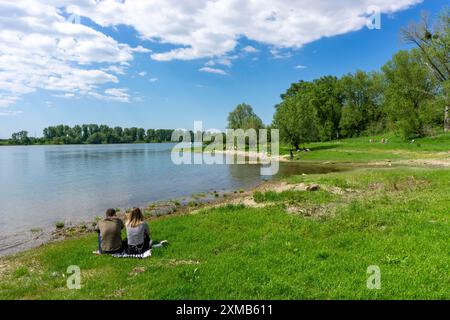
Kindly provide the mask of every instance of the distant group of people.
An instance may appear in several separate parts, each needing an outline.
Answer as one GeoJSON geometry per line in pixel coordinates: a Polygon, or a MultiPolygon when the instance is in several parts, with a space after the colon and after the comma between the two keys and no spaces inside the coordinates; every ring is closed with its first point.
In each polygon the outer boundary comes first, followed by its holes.
{"type": "MultiPolygon", "coordinates": [[[[388,143],[388,139],[387,138],[383,138],[379,141],[381,142],[379,143],[386,144],[388,143]]],[[[374,143],[378,141],[373,140],[375,139],[370,139],[370,143],[374,143]]]]}
{"type": "Polygon", "coordinates": [[[96,230],[98,233],[98,254],[117,254],[124,253],[132,255],[144,254],[153,247],[161,247],[168,242],[164,241],[156,245],[153,244],[150,238],[150,230],[148,225],[145,220],[144,216],[139,208],[134,208],[125,220],[125,224],[117,215],[115,209],[108,209],[106,212],[106,217],[97,223],[96,230]],[[126,228],[127,237],[122,241],[122,230],[126,228]]]}

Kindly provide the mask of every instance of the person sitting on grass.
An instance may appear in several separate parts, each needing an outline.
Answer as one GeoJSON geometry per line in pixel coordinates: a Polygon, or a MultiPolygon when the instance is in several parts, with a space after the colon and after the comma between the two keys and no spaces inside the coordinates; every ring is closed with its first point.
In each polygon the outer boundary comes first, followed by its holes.
{"type": "Polygon", "coordinates": [[[112,254],[121,253],[123,250],[123,244],[121,236],[121,231],[124,227],[124,224],[122,220],[116,216],[116,209],[108,209],[106,212],[106,218],[98,222],[95,230],[98,232],[98,242],[99,254],[112,254]]]}
{"type": "Polygon", "coordinates": [[[150,232],[149,227],[145,220],[144,216],[139,208],[134,208],[131,212],[125,224],[127,233],[127,239],[123,242],[127,242],[126,249],[127,254],[132,255],[137,255],[142,254],[146,252],[152,248],[162,247],[169,243],[166,241],[162,241],[158,244],[153,244],[150,238],[150,232]]]}

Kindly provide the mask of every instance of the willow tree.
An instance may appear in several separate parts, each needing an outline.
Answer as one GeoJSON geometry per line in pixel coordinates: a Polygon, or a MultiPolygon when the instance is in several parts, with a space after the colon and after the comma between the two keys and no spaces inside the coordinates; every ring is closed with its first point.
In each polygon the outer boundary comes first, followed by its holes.
{"type": "Polygon", "coordinates": [[[450,97],[449,99],[450,88],[450,9],[446,8],[441,14],[438,21],[433,25],[430,24],[428,15],[424,13],[420,23],[412,23],[407,27],[402,29],[403,38],[406,42],[411,43],[418,47],[422,61],[428,68],[440,84],[443,95],[444,103],[444,132],[450,132],[450,97]]]}

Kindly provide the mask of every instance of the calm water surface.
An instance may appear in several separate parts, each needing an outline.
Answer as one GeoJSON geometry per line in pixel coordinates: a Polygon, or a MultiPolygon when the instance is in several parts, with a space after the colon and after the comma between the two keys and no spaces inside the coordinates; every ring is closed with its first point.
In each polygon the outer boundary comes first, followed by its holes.
{"type": "MultiPolygon", "coordinates": [[[[48,146],[0,147],[0,238],[35,228],[52,226],[57,221],[69,221],[73,222],[90,220],[97,215],[102,215],[106,208],[113,207],[123,208],[145,205],[153,201],[187,197],[200,192],[233,190],[254,186],[261,181],[259,165],[174,165],[169,154],[174,144],[134,144],[132,145],[114,145],[48,146]]],[[[323,172],[323,168],[281,164],[280,174],[295,173],[323,172]]]]}

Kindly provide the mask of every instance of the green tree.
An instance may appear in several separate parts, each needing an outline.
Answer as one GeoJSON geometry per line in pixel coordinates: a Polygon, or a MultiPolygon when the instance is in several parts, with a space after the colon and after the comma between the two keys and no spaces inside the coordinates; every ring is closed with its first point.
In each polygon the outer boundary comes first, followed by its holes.
{"type": "Polygon", "coordinates": [[[149,142],[154,142],[155,140],[155,130],[153,129],[148,129],[146,133],[146,141],[149,142]]]}
{"type": "Polygon", "coordinates": [[[411,51],[401,51],[394,55],[393,59],[382,67],[386,80],[385,99],[386,97],[386,112],[391,125],[397,131],[406,139],[424,135],[425,131],[424,125],[426,124],[425,120],[432,107],[435,102],[436,87],[434,79],[430,75],[426,67],[421,63],[418,50],[414,49],[411,51]]]}
{"type": "Polygon", "coordinates": [[[90,136],[94,134],[99,132],[99,126],[96,124],[90,124],[89,126],[88,124],[89,136],[90,136]]]}
{"type": "Polygon", "coordinates": [[[317,116],[319,135],[320,140],[325,141],[339,138],[339,127],[341,118],[342,102],[342,91],[337,78],[332,76],[326,76],[314,81],[311,88],[312,92],[310,101],[315,110],[317,116]]]}
{"type": "Polygon", "coordinates": [[[444,108],[444,131],[449,133],[450,129],[450,75],[450,9],[448,8],[443,10],[437,23],[432,26],[429,21],[427,14],[424,14],[420,23],[412,23],[406,28],[402,29],[402,32],[404,40],[417,46],[420,60],[423,65],[425,65],[437,81],[440,87],[444,108]]]}
{"type": "Polygon", "coordinates": [[[137,131],[137,141],[135,142],[145,142],[145,135],[146,137],[145,129],[141,128],[140,127],[137,131]]]}
{"type": "Polygon", "coordinates": [[[342,101],[342,93],[338,78],[331,76],[325,76],[310,82],[301,81],[291,84],[290,88],[285,93],[281,95],[283,101],[296,97],[301,92],[307,88],[309,102],[315,111],[319,135],[318,139],[324,141],[339,138],[339,126],[341,117],[342,101]]]}
{"type": "Polygon", "coordinates": [[[233,111],[229,113],[228,120],[228,129],[241,129],[245,130],[252,129],[258,130],[264,128],[262,120],[254,113],[253,108],[249,105],[244,103],[238,105],[233,111]]]}
{"type": "Polygon", "coordinates": [[[349,74],[341,78],[340,82],[343,98],[342,117],[341,115],[340,126],[342,134],[347,137],[358,136],[364,133],[370,128],[376,127],[382,116],[382,108],[384,100],[383,76],[378,73],[367,73],[363,71],[358,71],[354,74],[349,74]]]}
{"type": "Polygon", "coordinates": [[[104,135],[99,132],[96,132],[89,136],[89,137],[86,142],[86,143],[91,144],[100,144],[105,143],[105,139],[104,135]]]}
{"type": "Polygon", "coordinates": [[[314,94],[313,90],[314,84],[306,82],[296,83],[295,85],[297,93],[293,94],[284,95],[284,99],[282,103],[276,106],[276,111],[274,117],[273,126],[279,129],[281,138],[284,142],[288,143],[296,149],[300,149],[300,144],[318,140],[319,136],[318,124],[319,120],[314,106],[311,102],[314,94]]]}
{"type": "Polygon", "coordinates": [[[114,134],[114,137],[116,142],[114,143],[120,143],[121,140],[123,136],[123,129],[121,127],[117,126],[116,127],[115,126],[113,130],[114,134]]]}
{"type": "Polygon", "coordinates": [[[21,132],[13,133],[11,139],[11,140],[13,144],[26,145],[30,144],[31,142],[30,138],[28,136],[28,132],[26,131],[19,131],[21,132]]]}
{"type": "Polygon", "coordinates": [[[86,124],[82,125],[82,141],[85,142],[86,142],[89,137],[90,133],[89,135],[89,129],[88,125],[84,125],[86,124]]]}
{"type": "Polygon", "coordinates": [[[71,127],[70,133],[71,143],[76,144],[80,144],[83,142],[82,131],[82,127],[78,125],[77,125],[72,128],[71,127]]]}

